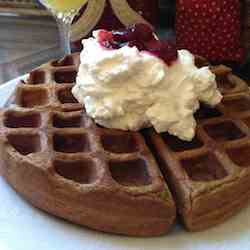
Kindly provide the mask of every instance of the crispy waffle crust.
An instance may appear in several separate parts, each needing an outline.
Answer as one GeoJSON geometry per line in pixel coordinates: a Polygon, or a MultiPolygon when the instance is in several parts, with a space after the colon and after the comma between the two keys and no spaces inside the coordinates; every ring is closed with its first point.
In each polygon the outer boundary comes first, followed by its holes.
{"type": "MultiPolygon", "coordinates": [[[[74,98],[71,93],[79,64],[79,54],[72,54],[61,60],[48,63],[31,72],[28,80],[17,87],[14,104],[1,110],[0,128],[1,172],[12,187],[35,206],[64,219],[102,231],[135,236],[152,236],[164,234],[173,226],[177,210],[189,230],[201,230],[225,220],[247,203],[250,196],[250,174],[248,166],[250,159],[250,101],[246,83],[232,74],[231,70],[223,66],[211,67],[216,74],[219,85],[225,96],[223,102],[214,109],[202,107],[196,115],[199,122],[197,137],[189,143],[178,140],[166,133],[158,134],[151,129],[144,130],[140,133],[119,131],[99,127],[86,115],[83,108],[74,98]],[[168,184],[172,192],[168,188],[168,184]]],[[[205,59],[196,57],[197,65],[207,65],[205,59]]]]}
{"type": "Polygon", "coordinates": [[[79,55],[68,56],[60,61],[55,61],[42,66],[31,73],[27,82],[19,85],[16,91],[16,105],[1,111],[1,141],[0,145],[3,174],[7,181],[33,205],[65,219],[99,230],[121,234],[142,236],[163,234],[167,232],[174,221],[176,211],[173,199],[152,155],[148,149],[141,134],[124,132],[97,127],[94,122],[86,116],[82,106],[75,100],[71,93],[79,63],[79,55]]]}

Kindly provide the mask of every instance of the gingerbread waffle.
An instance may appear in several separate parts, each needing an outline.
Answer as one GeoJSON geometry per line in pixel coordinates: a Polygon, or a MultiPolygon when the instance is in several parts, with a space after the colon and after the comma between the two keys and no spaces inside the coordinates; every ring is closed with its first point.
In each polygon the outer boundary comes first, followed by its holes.
{"type": "MultiPolygon", "coordinates": [[[[71,93],[79,64],[79,54],[72,54],[61,60],[48,63],[31,72],[28,80],[18,85],[14,103],[1,111],[0,128],[1,171],[6,179],[14,189],[35,206],[64,219],[102,231],[129,235],[146,236],[165,234],[174,223],[177,210],[189,230],[200,230],[219,223],[237,211],[248,202],[250,195],[250,180],[248,165],[250,148],[249,113],[250,101],[246,83],[232,74],[231,70],[223,66],[211,67],[216,74],[220,88],[225,96],[222,104],[215,108],[202,107],[196,115],[198,122],[197,137],[191,142],[184,142],[166,133],[158,134],[151,129],[146,129],[139,133],[107,129],[98,126],[85,114],[84,109],[74,98],[71,93]]],[[[204,65],[204,60],[197,59],[197,65],[204,65]]]]}
{"type": "MultiPolygon", "coordinates": [[[[202,230],[220,223],[234,214],[249,202],[250,196],[250,158],[250,93],[247,83],[232,73],[231,69],[223,65],[211,66],[210,64],[210,69],[216,74],[217,83],[220,90],[223,94],[223,101],[215,109],[202,104],[195,116],[198,124],[195,138],[190,142],[184,142],[173,136],[166,133],[158,134],[152,129],[144,130],[144,136],[148,145],[157,160],[159,166],[169,186],[176,203],[177,211],[188,230],[193,231],[202,230]]],[[[197,66],[205,66],[209,64],[203,57],[196,57],[196,62],[197,66]]]]}
{"type": "Polygon", "coordinates": [[[223,221],[235,213],[249,202],[250,194],[250,104],[250,96],[249,91],[237,94],[225,95],[222,103],[215,108],[202,107],[196,114],[198,122],[197,134],[193,141],[189,143],[184,142],[167,133],[157,134],[152,129],[145,132],[145,136],[148,145],[154,154],[161,169],[169,185],[175,200],[178,211],[187,228],[192,231],[201,230],[219,223],[223,221]]]}
{"type": "Polygon", "coordinates": [[[68,56],[60,61],[55,61],[45,65],[30,73],[29,79],[17,87],[15,104],[1,112],[1,162],[3,175],[13,188],[35,206],[55,215],[76,223],[84,225],[97,230],[122,234],[142,236],[157,235],[166,233],[174,222],[176,211],[174,202],[154,159],[147,147],[141,134],[106,129],[96,126],[94,122],[86,116],[82,106],[76,101],[71,93],[79,64],[79,55],[68,56]]]}

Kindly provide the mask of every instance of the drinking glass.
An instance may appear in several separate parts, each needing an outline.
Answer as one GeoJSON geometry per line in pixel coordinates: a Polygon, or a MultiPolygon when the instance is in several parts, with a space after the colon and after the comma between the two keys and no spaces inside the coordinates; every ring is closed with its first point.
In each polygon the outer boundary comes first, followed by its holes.
{"type": "Polygon", "coordinates": [[[62,51],[63,55],[69,54],[71,53],[70,44],[70,32],[71,24],[74,18],[77,14],[82,6],[88,2],[88,0],[39,0],[41,4],[42,4],[51,11],[51,12],[55,18],[58,24],[59,31],[60,37],[60,44],[62,51]]]}

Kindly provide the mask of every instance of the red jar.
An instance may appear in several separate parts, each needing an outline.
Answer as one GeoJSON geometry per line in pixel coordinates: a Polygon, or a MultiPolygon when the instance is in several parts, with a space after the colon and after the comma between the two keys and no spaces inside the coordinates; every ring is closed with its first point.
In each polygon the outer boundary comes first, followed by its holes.
{"type": "Polygon", "coordinates": [[[158,0],[117,0],[103,0],[102,3],[95,6],[89,6],[93,5],[90,0],[87,7],[87,5],[82,8],[78,16],[74,21],[72,27],[72,35],[71,40],[72,50],[76,51],[81,49],[81,42],[82,38],[89,36],[93,30],[100,29],[109,29],[107,30],[117,29],[133,23],[144,22],[148,22],[153,25],[155,25],[157,21],[158,13],[158,0]]]}

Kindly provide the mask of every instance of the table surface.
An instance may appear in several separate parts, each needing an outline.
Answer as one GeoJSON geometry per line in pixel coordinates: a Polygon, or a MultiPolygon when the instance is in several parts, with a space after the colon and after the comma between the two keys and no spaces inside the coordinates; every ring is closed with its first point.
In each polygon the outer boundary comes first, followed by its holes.
{"type": "Polygon", "coordinates": [[[28,17],[8,16],[0,15],[0,84],[12,79],[29,71],[43,63],[53,58],[57,58],[59,55],[59,38],[56,24],[52,17],[28,17]]]}

